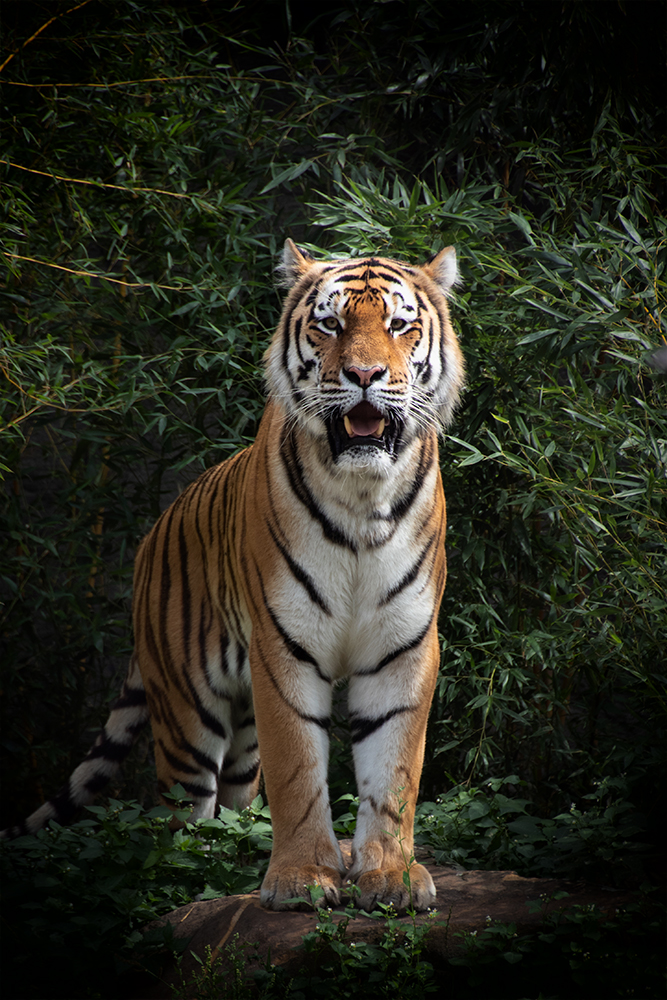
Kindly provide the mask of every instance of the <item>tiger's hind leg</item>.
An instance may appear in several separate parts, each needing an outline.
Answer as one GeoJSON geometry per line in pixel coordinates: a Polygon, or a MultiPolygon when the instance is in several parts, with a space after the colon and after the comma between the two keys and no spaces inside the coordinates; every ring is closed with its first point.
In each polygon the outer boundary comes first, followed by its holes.
{"type": "MultiPolygon", "coordinates": [[[[214,817],[219,805],[243,809],[256,797],[260,776],[259,755],[248,666],[247,652],[242,644],[221,633],[211,633],[208,651],[195,669],[174,674],[165,686],[164,678],[153,671],[147,687],[155,746],[155,756],[159,791],[163,797],[176,784],[181,784],[193,809],[191,821],[214,817]]],[[[175,819],[171,826],[182,825],[175,819]]]]}
{"type": "MultiPolygon", "coordinates": [[[[231,697],[203,698],[193,689],[193,697],[185,704],[182,700],[176,709],[173,697],[169,698],[157,685],[148,685],[148,693],[155,747],[155,758],[159,791],[162,797],[175,785],[180,784],[193,808],[190,821],[214,817],[219,789],[219,781],[227,753],[232,743],[231,697]]],[[[174,819],[172,826],[177,827],[182,824],[174,819]]]]}
{"type": "Polygon", "coordinates": [[[232,704],[232,725],[233,731],[232,742],[225,757],[219,778],[217,805],[239,810],[246,808],[252,803],[257,795],[260,781],[260,760],[256,726],[251,691],[244,695],[240,695],[232,704]]]}

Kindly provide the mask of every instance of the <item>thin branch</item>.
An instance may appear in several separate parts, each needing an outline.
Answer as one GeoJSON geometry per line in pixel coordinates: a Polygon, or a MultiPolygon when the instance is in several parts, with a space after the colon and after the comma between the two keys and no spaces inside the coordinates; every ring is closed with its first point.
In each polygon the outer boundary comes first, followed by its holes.
{"type": "Polygon", "coordinates": [[[216,79],[212,74],[194,74],[192,75],[181,75],[170,77],[160,77],[102,83],[62,83],[47,81],[40,83],[29,83],[21,81],[4,81],[4,85],[9,85],[37,89],[52,87],[57,89],[72,88],[102,89],[107,90],[118,87],[158,82],[163,83],[169,83],[173,81],[197,79],[216,79]]]}
{"type": "MultiPolygon", "coordinates": [[[[183,194],[161,189],[156,189],[148,187],[131,187],[120,185],[111,184],[99,181],[93,181],[62,176],[48,172],[26,167],[5,159],[0,159],[0,163],[28,172],[65,182],[124,191],[130,194],[138,192],[149,192],[163,194],[176,198],[189,199],[194,196],[190,194],[183,194]]],[[[210,206],[205,206],[210,210],[210,206]]]]}
{"type": "Polygon", "coordinates": [[[2,72],[9,62],[23,49],[34,40],[51,24],[59,18],[64,16],[85,5],[91,0],[84,0],[82,2],[64,12],[57,14],[46,22],[29,38],[17,49],[8,56],[0,66],[0,72],[2,72]]]}
{"type": "Polygon", "coordinates": [[[0,251],[4,256],[16,259],[24,260],[63,271],[74,275],[102,280],[126,287],[135,288],[146,288],[157,287],[165,290],[184,291],[189,291],[195,289],[194,285],[171,286],[160,284],[156,282],[129,282],[113,278],[104,274],[73,269],[47,261],[37,259],[4,251],[0,251]]]}

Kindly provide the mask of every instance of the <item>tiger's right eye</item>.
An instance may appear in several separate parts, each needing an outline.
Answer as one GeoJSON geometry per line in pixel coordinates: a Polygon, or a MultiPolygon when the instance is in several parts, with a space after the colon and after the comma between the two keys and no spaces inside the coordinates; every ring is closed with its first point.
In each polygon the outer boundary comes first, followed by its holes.
{"type": "Polygon", "coordinates": [[[329,316],[322,321],[322,325],[327,329],[333,332],[338,329],[339,324],[337,319],[333,316],[329,316]]]}

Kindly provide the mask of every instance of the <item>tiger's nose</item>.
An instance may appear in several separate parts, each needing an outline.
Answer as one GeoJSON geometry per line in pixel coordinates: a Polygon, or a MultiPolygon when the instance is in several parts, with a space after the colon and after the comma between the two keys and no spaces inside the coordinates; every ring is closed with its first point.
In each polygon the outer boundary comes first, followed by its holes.
{"type": "Polygon", "coordinates": [[[351,366],[343,370],[347,378],[352,382],[365,389],[385,373],[386,368],[378,365],[368,368],[363,368],[356,366],[351,366]]]}

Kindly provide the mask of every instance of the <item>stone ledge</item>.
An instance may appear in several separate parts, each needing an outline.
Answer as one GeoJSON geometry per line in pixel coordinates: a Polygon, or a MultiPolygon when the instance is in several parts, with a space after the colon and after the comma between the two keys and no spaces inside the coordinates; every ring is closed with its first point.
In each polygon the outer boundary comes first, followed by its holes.
{"type": "MultiPolygon", "coordinates": [[[[594,905],[609,916],[634,897],[630,894],[557,879],[526,878],[509,871],[464,871],[451,867],[438,866],[419,856],[429,870],[436,886],[438,915],[429,934],[426,953],[429,958],[445,960],[462,948],[457,932],[482,931],[490,922],[515,923],[519,934],[538,929],[547,913],[577,905],[594,905]],[[567,898],[554,900],[554,893],[568,892],[567,898]],[[531,902],[542,903],[539,908],[528,908],[531,902]]],[[[296,971],[306,954],[299,950],[304,934],[314,930],[316,913],[292,911],[276,913],[261,908],[257,891],[249,894],[192,903],[175,910],[159,922],[172,924],[175,936],[190,938],[183,960],[182,971],[186,978],[199,968],[189,951],[204,959],[206,947],[210,946],[214,959],[238,933],[240,943],[256,944],[259,955],[265,956],[270,952],[272,963],[296,971]]],[[[140,993],[127,993],[127,1000],[168,1000],[172,995],[168,985],[179,981],[173,969],[168,969],[161,983],[141,983],[140,993]]],[[[385,922],[360,915],[351,922],[348,931],[351,940],[372,943],[382,937],[385,922]]],[[[430,919],[425,913],[416,917],[420,924],[430,919]]],[[[401,923],[410,923],[410,917],[402,917],[401,923]]],[[[347,844],[341,845],[345,857],[347,844]]]]}

